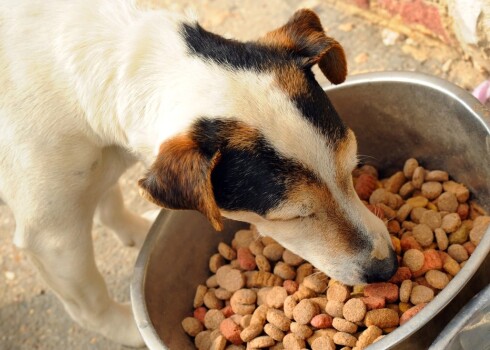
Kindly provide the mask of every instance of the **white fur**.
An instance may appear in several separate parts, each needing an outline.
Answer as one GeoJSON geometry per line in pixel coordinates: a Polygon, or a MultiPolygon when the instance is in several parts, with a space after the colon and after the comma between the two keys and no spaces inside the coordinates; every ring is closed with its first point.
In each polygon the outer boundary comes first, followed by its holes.
{"type": "MultiPolygon", "coordinates": [[[[30,1],[4,0],[0,4],[0,172],[0,196],[13,210],[17,225],[13,242],[28,254],[46,282],[57,294],[72,317],[86,327],[122,344],[137,346],[143,344],[128,306],[118,304],[111,300],[93,258],[91,230],[93,216],[115,231],[123,243],[140,245],[150,223],[130,213],[123,206],[117,180],[121,173],[138,159],[151,165],[162,142],[186,130],[199,116],[237,118],[258,129],[280,154],[303,163],[328,185],[335,200],[360,227],[373,227],[384,232],[359,200],[338,190],[338,170],[347,177],[354,165],[355,144],[345,162],[337,163],[332,146],[315,128],[304,119],[271,74],[231,70],[189,55],[178,30],[179,24],[191,20],[163,11],[139,11],[131,1],[59,0],[30,1]],[[354,202],[365,210],[353,211],[349,205],[354,202]]],[[[333,276],[343,276],[352,262],[336,255],[336,265],[325,254],[336,234],[324,235],[328,219],[320,224],[311,222],[270,221],[251,213],[224,213],[226,216],[256,223],[286,246],[333,276]],[[308,240],[297,233],[306,230],[311,232],[308,240]]],[[[349,271],[354,282],[359,280],[361,272],[349,271]]]]}

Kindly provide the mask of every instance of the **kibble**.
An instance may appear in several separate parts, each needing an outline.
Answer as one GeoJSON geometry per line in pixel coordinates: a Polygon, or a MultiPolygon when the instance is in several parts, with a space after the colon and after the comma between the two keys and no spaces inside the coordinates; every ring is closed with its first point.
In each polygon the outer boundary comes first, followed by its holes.
{"type": "Polygon", "coordinates": [[[192,316],[181,321],[184,331],[195,338],[194,342],[198,350],[293,349],[333,350],[337,348],[362,350],[409,320],[437,295],[461,269],[476,248],[490,224],[490,218],[480,206],[469,200],[470,195],[467,187],[451,180],[446,172],[439,170],[427,170],[414,159],[408,159],[403,169],[387,179],[378,180],[377,170],[367,165],[354,171],[354,187],[359,196],[367,202],[367,207],[385,222],[400,265],[396,272],[389,281],[348,287],[315,270],[313,266],[269,237],[260,235],[255,227],[237,232],[230,245],[223,243],[218,244],[218,253],[211,256],[208,266],[213,275],[197,288],[194,296],[192,316]]]}

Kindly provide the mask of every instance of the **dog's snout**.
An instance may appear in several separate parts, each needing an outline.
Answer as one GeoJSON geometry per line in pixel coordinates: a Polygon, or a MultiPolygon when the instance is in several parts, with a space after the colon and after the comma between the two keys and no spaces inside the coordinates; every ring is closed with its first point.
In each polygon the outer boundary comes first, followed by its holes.
{"type": "Polygon", "coordinates": [[[394,275],[398,268],[398,262],[397,257],[394,251],[390,249],[390,254],[387,258],[382,260],[374,259],[367,270],[365,275],[365,279],[367,283],[381,282],[387,281],[394,275]]]}

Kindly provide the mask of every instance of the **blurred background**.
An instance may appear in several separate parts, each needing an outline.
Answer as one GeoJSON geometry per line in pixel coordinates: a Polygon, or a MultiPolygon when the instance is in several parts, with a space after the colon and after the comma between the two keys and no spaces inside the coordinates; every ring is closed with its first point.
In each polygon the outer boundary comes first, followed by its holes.
{"type": "MultiPolygon", "coordinates": [[[[161,7],[178,12],[192,11],[197,13],[202,26],[226,37],[244,40],[252,40],[285,23],[297,8],[311,8],[318,14],[328,35],[334,37],[343,45],[348,59],[349,75],[375,71],[401,70],[422,72],[443,78],[469,91],[484,83],[489,78],[490,66],[490,1],[486,0],[296,0],[241,1],[209,0],[198,1],[180,0],[138,0],[139,6],[147,8],[161,7]]],[[[0,349],[120,349],[124,348],[80,327],[70,319],[52,292],[48,290],[24,255],[13,246],[11,238],[16,224],[9,209],[4,206],[0,208],[0,349]]],[[[93,234],[97,263],[106,280],[110,292],[117,300],[128,301],[131,275],[137,252],[134,248],[123,247],[111,232],[95,224],[93,234]]],[[[140,214],[151,206],[138,196],[136,181],[144,172],[142,165],[136,165],[127,172],[120,181],[124,191],[126,204],[140,214]]],[[[322,74],[316,74],[321,84],[328,84],[322,74]]],[[[488,91],[480,90],[480,95],[484,96],[488,91]]]]}

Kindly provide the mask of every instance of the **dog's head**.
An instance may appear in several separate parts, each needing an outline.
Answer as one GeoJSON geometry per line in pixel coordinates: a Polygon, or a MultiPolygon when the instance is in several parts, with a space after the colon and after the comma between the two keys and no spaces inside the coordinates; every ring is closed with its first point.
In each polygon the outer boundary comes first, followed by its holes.
{"type": "Polygon", "coordinates": [[[161,206],[174,209],[196,209],[205,215],[216,229],[222,229],[221,216],[255,224],[262,234],[270,236],[332,277],[349,284],[363,283],[389,279],[396,269],[396,259],[388,232],[383,223],[363,205],[354,190],[351,173],[357,163],[357,146],[354,134],[340,119],[327,96],[315,79],[310,67],[316,64],[331,82],[336,84],[344,81],[347,71],[343,49],[337,41],[325,35],[318,17],[310,10],[300,10],[283,26],[256,42],[242,43],[225,39],[204,30],[196,24],[184,24],[182,31],[188,50],[188,55],[205,62],[209,69],[219,72],[224,89],[214,94],[219,95],[220,113],[204,110],[185,131],[163,142],[156,160],[147,175],[139,184],[145,197],[161,206]]]}

